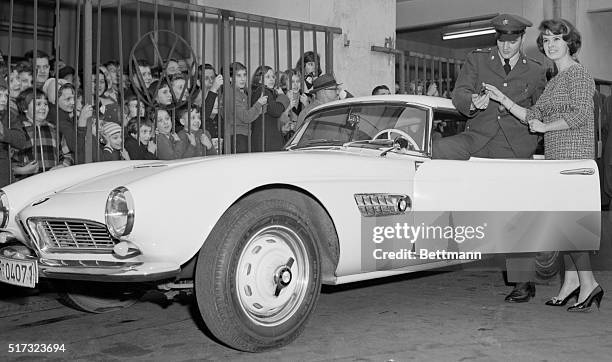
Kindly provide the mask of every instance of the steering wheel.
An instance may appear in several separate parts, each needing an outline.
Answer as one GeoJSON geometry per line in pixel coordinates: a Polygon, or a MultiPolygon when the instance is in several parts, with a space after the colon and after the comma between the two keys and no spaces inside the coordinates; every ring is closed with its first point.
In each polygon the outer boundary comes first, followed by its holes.
{"type": "Polygon", "coordinates": [[[406,139],[412,147],[413,150],[420,150],[419,146],[418,145],[411,136],[406,133],[405,131],[397,129],[384,129],[376,134],[373,138],[373,139],[377,139],[382,135],[387,135],[387,139],[393,140],[394,139],[393,134],[397,134],[402,137],[406,139]]]}

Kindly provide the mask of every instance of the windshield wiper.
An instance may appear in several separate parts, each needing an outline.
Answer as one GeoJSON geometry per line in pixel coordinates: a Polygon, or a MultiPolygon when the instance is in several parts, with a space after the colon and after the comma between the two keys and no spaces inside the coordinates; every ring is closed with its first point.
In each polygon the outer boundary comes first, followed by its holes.
{"type": "Polygon", "coordinates": [[[298,144],[294,147],[292,148],[297,148],[310,146],[318,144],[324,144],[322,145],[331,144],[341,144],[345,141],[343,141],[335,139],[314,139],[312,140],[308,140],[298,144]]]}
{"type": "Polygon", "coordinates": [[[366,140],[359,140],[347,142],[343,144],[343,147],[348,147],[356,145],[367,145],[384,146],[389,144],[393,142],[392,140],[384,139],[379,139],[371,140],[373,139],[370,139],[366,140]]]}

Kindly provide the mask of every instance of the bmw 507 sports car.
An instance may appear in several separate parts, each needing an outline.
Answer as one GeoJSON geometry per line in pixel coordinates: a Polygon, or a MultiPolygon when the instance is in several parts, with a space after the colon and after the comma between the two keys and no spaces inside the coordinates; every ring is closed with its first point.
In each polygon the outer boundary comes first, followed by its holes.
{"type": "MultiPolygon", "coordinates": [[[[232,155],[167,161],[121,161],[87,164],[46,172],[7,186],[0,193],[0,282],[33,288],[43,278],[60,289],[63,301],[72,307],[99,314],[134,304],[144,286],[170,292],[181,288],[193,291],[200,313],[208,328],[223,343],[243,351],[260,351],[288,344],[298,336],[316,305],[322,283],[339,284],[446,266],[466,261],[441,257],[439,251],[451,245],[458,252],[469,246],[488,253],[515,251],[564,250],[530,244],[509,250],[508,243],[479,245],[451,242],[445,237],[393,241],[402,253],[391,253],[392,247],[380,251],[378,236],[389,238],[397,222],[412,226],[428,226],[417,221],[418,213],[459,211],[490,212],[599,212],[599,184],[596,163],[591,160],[560,161],[471,159],[466,161],[431,159],[432,138],[459,131],[465,121],[454,108],[450,100],[434,97],[397,95],[356,98],[326,104],[312,110],[283,152],[232,155]],[[413,257],[422,249],[437,251],[436,257],[413,257]]],[[[457,216],[445,226],[459,222],[457,216]]]]}

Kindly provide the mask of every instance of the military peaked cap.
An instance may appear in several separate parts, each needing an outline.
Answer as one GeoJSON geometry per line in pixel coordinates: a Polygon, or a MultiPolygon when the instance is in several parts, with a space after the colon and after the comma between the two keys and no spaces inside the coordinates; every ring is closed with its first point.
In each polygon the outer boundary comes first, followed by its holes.
{"type": "Polygon", "coordinates": [[[494,27],[497,33],[498,40],[503,41],[513,40],[524,33],[526,28],[533,25],[530,21],[522,17],[517,15],[505,14],[500,14],[491,20],[491,23],[494,27]]]}

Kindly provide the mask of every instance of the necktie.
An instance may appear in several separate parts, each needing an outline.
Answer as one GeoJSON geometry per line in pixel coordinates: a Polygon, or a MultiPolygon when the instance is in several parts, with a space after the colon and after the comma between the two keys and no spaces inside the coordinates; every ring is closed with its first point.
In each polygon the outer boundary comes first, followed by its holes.
{"type": "Polygon", "coordinates": [[[509,59],[504,59],[504,63],[503,68],[507,76],[511,70],[510,61],[509,59]]]}

